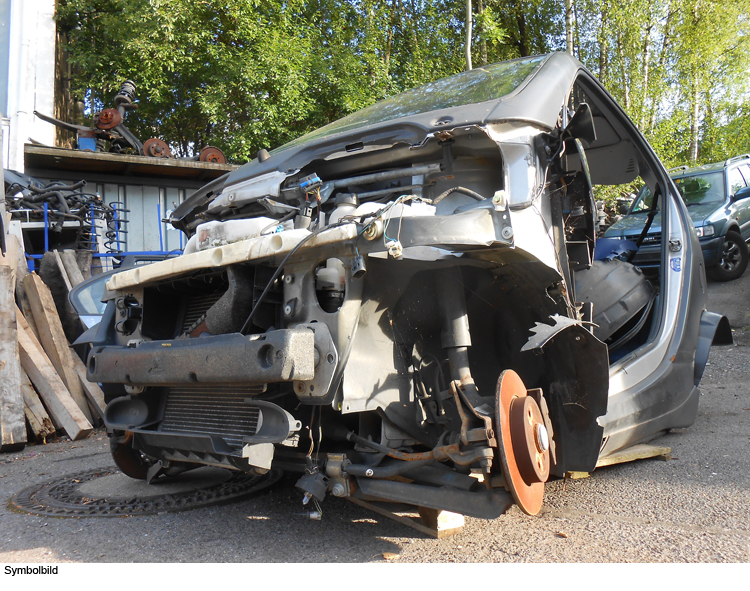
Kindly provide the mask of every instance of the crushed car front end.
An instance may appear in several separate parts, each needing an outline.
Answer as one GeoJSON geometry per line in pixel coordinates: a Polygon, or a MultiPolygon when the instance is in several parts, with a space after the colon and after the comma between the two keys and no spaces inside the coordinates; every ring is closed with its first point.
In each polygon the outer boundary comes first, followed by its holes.
{"type": "MultiPolygon", "coordinates": [[[[663,328],[653,316],[670,305],[632,265],[616,260],[593,262],[596,216],[583,143],[596,144],[590,107],[569,108],[570,87],[583,70],[576,60],[557,54],[505,63],[457,76],[433,93],[420,91],[350,118],[258,159],[203,189],[175,211],[171,222],[191,236],[183,256],[114,275],[109,281],[103,322],[89,336],[88,379],[103,383],[108,400],[106,416],[114,458],[126,474],[149,480],[204,464],[260,473],[275,469],[299,472],[304,498],[320,501],[328,494],[404,502],[486,518],[497,517],[515,503],[530,515],[540,511],[545,480],[573,471],[593,471],[612,426],[618,446],[655,436],[641,427],[654,418],[605,417],[617,368],[610,368],[608,347],[615,343],[630,355],[663,328]],[[627,309],[597,334],[594,323],[597,278],[587,272],[601,266],[622,293],[614,294],[611,307],[627,309]]],[[[687,348],[696,346],[701,302],[692,315],[687,348]]],[[[627,402],[644,407],[642,387],[627,402]]]]}

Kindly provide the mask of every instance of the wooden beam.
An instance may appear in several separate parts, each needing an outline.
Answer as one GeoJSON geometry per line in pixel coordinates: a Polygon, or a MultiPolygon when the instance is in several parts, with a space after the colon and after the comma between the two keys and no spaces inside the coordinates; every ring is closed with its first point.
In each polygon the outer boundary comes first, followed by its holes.
{"type": "Polygon", "coordinates": [[[73,367],[73,362],[67,339],[64,333],[51,292],[38,275],[34,273],[27,276],[24,282],[30,302],[39,333],[39,338],[44,350],[73,398],[88,421],[93,421],[86,401],[80,381],[73,367]]]}
{"type": "Polygon", "coordinates": [[[63,264],[72,287],[76,286],[84,281],[83,276],[77,262],[75,255],[75,251],[70,249],[65,249],[60,255],[63,264]]]}
{"type": "Polygon", "coordinates": [[[72,287],[71,281],[69,277],[66,269],[62,260],[60,253],[55,249],[53,252],[56,263],[62,279],[65,284],[68,293],[71,291],[72,287]]]}
{"type": "Polygon", "coordinates": [[[667,460],[671,459],[671,448],[662,446],[656,446],[648,444],[640,444],[618,451],[611,455],[604,458],[599,459],[596,466],[597,468],[605,466],[629,462],[641,459],[653,458],[656,457],[667,460]]]}
{"type": "Polygon", "coordinates": [[[91,432],[93,428],[69,393],[40,344],[33,335],[24,320],[20,310],[17,310],[19,352],[22,366],[44,402],[53,420],[74,440],[85,438],[91,432]]]}
{"type": "Polygon", "coordinates": [[[23,397],[25,414],[32,431],[37,439],[46,442],[46,438],[55,434],[56,429],[49,415],[45,409],[25,372],[21,369],[21,390],[23,397]]]}
{"type": "Polygon", "coordinates": [[[33,314],[26,291],[23,281],[29,274],[25,255],[21,244],[18,240],[17,236],[8,236],[9,239],[16,242],[18,247],[17,252],[18,260],[16,268],[16,279],[15,290],[16,300],[23,313],[25,318],[34,334],[38,339],[38,331],[33,318],[33,314]]]}
{"type": "Polygon", "coordinates": [[[79,378],[85,395],[89,403],[99,417],[103,419],[106,406],[103,390],[95,383],[89,382],[86,377],[86,368],[84,364],[75,352],[71,349],[71,354],[73,362],[73,367],[79,378]]]}
{"type": "Polygon", "coordinates": [[[12,451],[23,448],[27,440],[24,416],[23,399],[20,386],[21,382],[17,332],[17,322],[15,317],[14,282],[14,274],[6,257],[0,257],[5,260],[0,261],[0,451],[12,451]]]}

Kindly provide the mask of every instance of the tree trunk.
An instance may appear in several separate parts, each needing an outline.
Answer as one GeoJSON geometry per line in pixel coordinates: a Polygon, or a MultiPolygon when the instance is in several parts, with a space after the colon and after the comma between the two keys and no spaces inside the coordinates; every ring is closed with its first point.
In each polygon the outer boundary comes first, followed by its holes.
{"type": "Polygon", "coordinates": [[[626,111],[630,111],[629,81],[628,81],[625,60],[624,55],[622,35],[620,30],[617,31],[617,47],[621,70],[621,74],[623,90],[623,106],[626,111]]]}
{"type": "Polygon", "coordinates": [[[607,17],[608,15],[608,3],[604,2],[602,6],[601,21],[601,26],[599,32],[599,78],[603,83],[607,73],[608,55],[607,17]]]}
{"type": "MultiPolygon", "coordinates": [[[[480,57],[481,65],[486,65],[488,61],[487,45],[485,37],[485,31],[482,25],[480,32],[481,39],[480,44],[480,57]]],[[[477,5],[477,11],[479,15],[483,15],[484,11],[483,0],[478,0],[477,5]]]]}
{"type": "Polygon", "coordinates": [[[466,33],[465,44],[466,68],[467,71],[472,70],[472,58],[471,54],[472,34],[472,0],[466,0],[466,16],[465,18],[466,22],[465,29],[466,33]]]}
{"type": "Polygon", "coordinates": [[[529,55],[529,51],[525,18],[525,16],[521,10],[517,8],[519,11],[517,15],[518,29],[519,34],[517,46],[519,50],[520,57],[524,57],[529,55]]]}
{"type": "Polygon", "coordinates": [[[651,52],[650,37],[652,28],[652,24],[649,17],[649,22],[646,28],[643,43],[641,62],[641,69],[643,73],[642,96],[641,104],[639,108],[638,123],[639,127],[643,128],[645,122],[647,103],[650,95],[649,91],[650,61],[651,52]]]}
{"type": "Polygon", "coordinates": [[[693,75],[691,78],[692,87],[690,93],[690,134],[689,155],[690,163],[694,165],[697,164],[699,152],[699,119],[700,113],[698,83],[697,75],[693,75]]]}
{"type": "MultiPolygon", "coordinates": [[[[673,11],[671,4],[668,11],[664,29],[662,45],[658,62],[657,76],[663,76],[667,53],[670,46],[671,38],[671,26],[673,11]]],[[[661,90],[653,95],[648,125],[649,132],[653,133],[656,121],[656,113],[662,94],[661,90]]]]}
{"type": "Polygon", "coordinates": [[[391,21],[388,28],[385,54],[384,58],[385,70],[385,77],[387,78],[389,74],[390,61],[393,39],[393,32],[395,27],[397,16],[397,6],[398,0],[393,0],[392,6],[391,21]]]}
{"type": "Polygon", "coordinates": [[[565,12],[566,34],[566,52],[574,56],[573,45],[573,0],[565,0],[565,12]]]}

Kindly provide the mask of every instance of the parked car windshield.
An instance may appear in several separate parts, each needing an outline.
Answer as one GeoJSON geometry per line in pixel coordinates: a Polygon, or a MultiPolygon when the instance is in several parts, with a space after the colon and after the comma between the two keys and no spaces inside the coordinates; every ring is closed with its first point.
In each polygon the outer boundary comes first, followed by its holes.
{"type": "Polygon", "coordinates": [[[638,213],[648,211],[651,209],[653,200],[653,195],[648,186],[644,185],[633,204],[630,210],[629,214],[638,213]]]}
{"type": "Polygon", "coordinates": [[[272,152],[279,152],[321,137],[328,136],[362,126],[372,125],[386,121],[441,109],[483,102],[500,98],[509,94],[521,85],[548,56],[537,56],[487,65],[427,84],[374,104],[301,137],[278,148],[272,152]]]}
{"type": "Polygon", "coordinates": [[[697,175],[681,177],[673,180],[687,206],[708,203],[720,203],[724,201],[726,193],[724,185],[724,176],[722,171],[713,172],[697,175]]]}

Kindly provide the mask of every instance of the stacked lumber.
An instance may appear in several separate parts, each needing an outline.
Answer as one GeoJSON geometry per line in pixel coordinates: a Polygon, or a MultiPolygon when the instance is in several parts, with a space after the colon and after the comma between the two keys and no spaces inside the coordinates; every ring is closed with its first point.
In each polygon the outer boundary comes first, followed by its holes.
{"type": "MultiPolygon", "coordinates": [[[[102,419],[106,405],[102,389],[86,380],[85,366],[66,338],[58,310],[49,288],[36,273],[28,271],[20,233],[8,232],[5,236],[5,253],[0,252],[0,452],[22,449],[29,435],[42,444],[59,431],[74,440],[85,438],[102,419]]],[[[53,252],[68,290],[84,280],[73,251],[53,252]]],[[[11,221],[7,220],[2,229],[10,230],[11,221]]]]}

